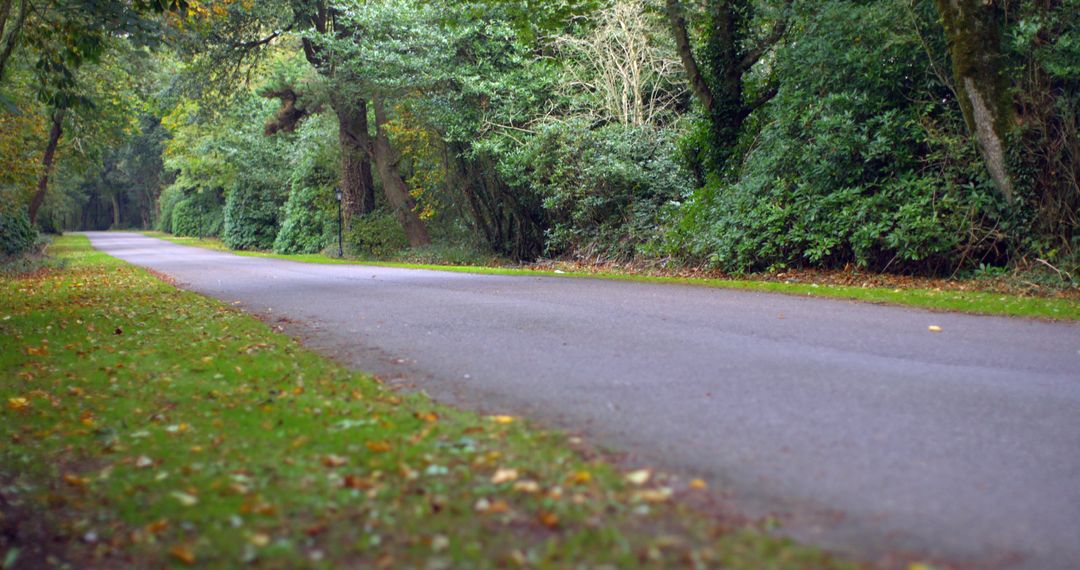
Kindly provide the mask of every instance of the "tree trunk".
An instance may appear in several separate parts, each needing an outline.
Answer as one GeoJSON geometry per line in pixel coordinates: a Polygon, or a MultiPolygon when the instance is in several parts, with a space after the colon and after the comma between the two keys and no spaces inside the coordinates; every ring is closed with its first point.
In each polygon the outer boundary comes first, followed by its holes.
{"type": "Polygon", "coordinates": [[[355,104],[351,104],[335,100],[333,106],[339,122],[339,141],[341,156],[341,180],[343,217],[347,228],[351,218],[367,214],[374,210],[375,204],[374,186],[370,154],[372,142],[368,127],[367,104],[362,100],[355,104]]]}
{"type": "Polygon", "coordinates": [[[63,120],[67,109],[54,109],[52,116],[52,123],[48,143],[42,161],[42,173],[38,184],[38,188],[31,201],[29,208],[29,217],[31,224],[36,223],[37,214],[44,200],[48,185],[48,180],[52,170],[57,147],[63,133],[63,120]]]}
{"type": "Polygon", "coordinates": [[[1007,135],[1011,127],[1014,112],[1008,83],[1004,71],[1004,56],[1002,51],[1004,14],[1000,1],[976,0],[935,0],[942,19],[952,64],[956,91],[968,130],[976,140],[980,153],[996,187],[1006,199],[1011,201],[1013,197],[1013,184],[1006,162],[1007,135]]]}
{"type": "Polygon", "coordinates": [[[28,0],[21,0],[18,14],[12,22],[10,28],[6,26],[9,18],[11,5],[11,0],[6,0],[4,7],[3,21],[0,25],[0,58],[0,84],[2,82],[6,65],[11,56],[18,41],[18,37],[23,26],[28,16],[29,10],[28,0]],[[6,27],[8,29],[6,34],[3,33],[6,27]]]}
{"type": "Polygon", "coordinates": [[[119,193],[115,193],[111,195],[112,212],[113,216],[112,229],[119,229],[121,222],[121,213],[120,208],[119,193]]]}
{"type": "Polygon", "coordinates": [[[411,247],[418,247],[430,244],[430,239],[425,225],[415,211],[415,201],[409,192],[408,188],[397,169],[397,158],[384,129],[387,119],[381,99],[375,98],[373,102],[375,115],[376,131],[373,152],[374,158],[382,183],[385,194],[405,232],[411,247]]]}

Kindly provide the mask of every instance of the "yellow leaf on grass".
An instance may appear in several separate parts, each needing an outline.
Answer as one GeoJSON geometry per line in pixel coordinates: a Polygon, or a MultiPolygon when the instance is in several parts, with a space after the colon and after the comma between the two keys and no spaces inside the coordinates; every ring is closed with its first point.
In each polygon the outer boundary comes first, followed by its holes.
{"type": "Polygon", "coordinates": [[[185,545],[175,545],[169,549],[169,553],[173,558],[186,565],[193,565],[196,560],[195,554],[191,548],[185,545]]]}
{"type": "Polygon", "coordinates": [[[553,513],[545,511],[541,511],[538,515],[538,520],[545,526],[549,528],[554,528],[558,526],[559,520],[558,516],[553,513]]]}
{"type": "Polygon", "coordinates": [[[573,484],[588,484],[592,479],[592,474],[587,471],[578,471],[569,476],[569,482],[573,484]]]}
{"type": "Polygon", "coordinates": [[[416,412],[414,415],[416,418],[422,421],[432,423],[438,421],[438,416],[436,413],[428,411],[429,412],[416,412]]]}
{"type": "Polygon", "coordinates": [[[322,459],[323,465],[329,468],[334,468],[343,465],[347,462],[346,458],[333,454],[329,454],[322,459]]]}
{"type": "Polygon", "coordinates": [[[373,442],[368,442],[364,445],[371,451],[377,453],[381,453],[390,451],[391,447],[390,443],[383,441],[377,441],[373,442]]]}
{"type": "Polygon", "coordinates": [[[74,474],[64,474],[64,480],[67,484],[78,487],[83,487],[89,483],[89,479],[85,477],[81,477],[74,474]]]}
{"type": "Polygon", "coordinates": [[[492,477],[491,482],[494,484],[498,484],[513,481],[517,479],[519,475],[517,469],[507,468],[498,468],[492,477]]]}
{"type": "Polygon", "coordinates": [[[529,480],[524,481],[519,481],[514,483],[513,490],[525,493],[535,493],[539,492],[540,488],[539,484],[535,481],[529,480]]]}
{"type": "Polygon", "coordinates": [[[509,424],[514,422],[515,420],[514,416],[504,415],[495,415],[490,417],[491,421],[500,424],[509,424]]]}
{"type": "Polygon", "coordinates": [[[27,398],[19,397],[8,398],[8,407],[13,410],[17,411],[21,411],[29,408],[30,404],[29,400],[27,398]]]}

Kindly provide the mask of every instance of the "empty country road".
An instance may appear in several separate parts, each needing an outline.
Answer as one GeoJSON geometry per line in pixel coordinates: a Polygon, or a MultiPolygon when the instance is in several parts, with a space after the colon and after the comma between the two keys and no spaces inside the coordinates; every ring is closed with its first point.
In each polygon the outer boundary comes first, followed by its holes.
{"type": "Polygon", "coordinates": [[[944,313],[860,303],[678,285],[524,276],[499,276],[347,265],[319,265],[243,256],[183,246],[137,234],[87,233],[96,249],[172,277],[181,286],[274,318],[312,347],[354,367],[408,382],[441,400],[491,412],[519,414],[587,435],[592,441],[629,453],[635,465],[657,465],[681,474],[706,478],[738,507],[752,514],[779,513],[796,538],[872,559],[894,552],[909,552],[983,568],[1080,569],[1080,325],[944,313]]]}

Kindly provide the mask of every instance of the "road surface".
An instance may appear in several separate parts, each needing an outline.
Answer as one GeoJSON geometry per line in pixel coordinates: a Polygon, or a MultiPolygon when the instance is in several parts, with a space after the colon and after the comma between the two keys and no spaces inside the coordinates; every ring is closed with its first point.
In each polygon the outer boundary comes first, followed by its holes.
{"type": "Polygon", "coordinates": [[[525,276],[500,276],[359,266],[319,265],[232,255],[125,233],[89,233],[96,249],[169,275],[183,287],[227,301],[280,322],[309,345],[352,366],[411,383],[444,401],[492,412],[520,414],[585,434],[594,441],[630,454],[630,461],[706,478],[749,514],[780,513],[796,538],[872,559],[900,551],[988,568],[1080,569],[1080,325],[943,313],[841,301],[677,285],[525,276]]]}

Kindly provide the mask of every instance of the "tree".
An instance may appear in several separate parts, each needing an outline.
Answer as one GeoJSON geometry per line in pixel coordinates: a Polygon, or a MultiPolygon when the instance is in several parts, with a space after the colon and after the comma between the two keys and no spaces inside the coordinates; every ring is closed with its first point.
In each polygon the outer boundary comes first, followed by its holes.
{"type": "Polygon", "coordinates": [[[1009,202],[1013,197],[1013,184],[1006,162],[1007,139],[1014,114],[1009,84],[1005,75],[1003,46],[1004,2],[991,0],[935,0],[942,19],[951,57],[954,86],[969,131],[977,142],[980,153],[995,185],[1009,202]]]}
{"type": "Polygon", "coordinates": [[[755,37],[755,14],[757,2],[750,0],[707,0],[702,20],[706,28],[701,49],[695,49],[683,0],[666,0],[666,11],[679,56],[686,71],[688,81],[709,125],[708,147],[703,158],[705,169],[718,173],[725,168],[746,120],[750,114],[775,96],[779,86],[768,80],[747,97],[746,89],[747,78],[753,68],[786,33],[788,26],[787,11],[793,0],[785,1],[770,29],[764,36],[755,37]]]}

